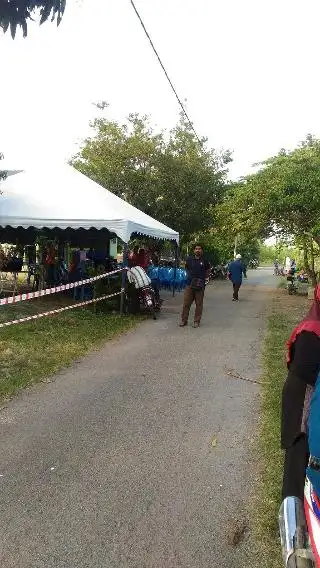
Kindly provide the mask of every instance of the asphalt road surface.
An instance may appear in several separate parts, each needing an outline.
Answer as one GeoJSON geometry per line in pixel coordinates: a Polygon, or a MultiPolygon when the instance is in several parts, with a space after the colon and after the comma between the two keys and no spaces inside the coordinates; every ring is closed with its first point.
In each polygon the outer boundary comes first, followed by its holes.
{"type": "Polygon", "coordinates": [[[51,382],[25,391],[0,411],[0,567],[5,568],[223,568],[246,566],[244,556],[247,519],[247,501],[253,474],[249,449],[253,434],[257,427],[259,385],[236,377],[255,379],[259,378],[259,355],[263,311],[275,285],[275,279],[267,268],[249,272],[249,277],[241,290],[239,303],[232,303],[230,283],[223,282],[207,287],[202,327],[177,328],[182,295],[166,303],[158,322],[146,321],[136,330],[108,344],[99,352],[93,353],[53,378],[51,382]]]}

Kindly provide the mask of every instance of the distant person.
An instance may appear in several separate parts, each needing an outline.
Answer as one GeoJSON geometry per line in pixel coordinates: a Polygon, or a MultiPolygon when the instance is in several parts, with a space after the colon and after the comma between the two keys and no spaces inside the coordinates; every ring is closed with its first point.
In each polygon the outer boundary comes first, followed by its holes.
{"type": "Polygon", "coordinates": [[[130,269],[131,268],[137,266],[139,258],[139,247],[137,246],[135,246],[132,251],[129,255],[128,264],[130,269]]]}
{"type": "Polygon", "coordinates": [[[53,243],[49,245],[47,249],[47,253],[45,258],[46,272],[46,281],[48,286],[54,286],[56,282],[56,277],[57,255],[57,250],[56,245],[53,243]]]}
{"type": "Polygon", "coordinates": [[[203,308],[203,304],[206,281],[209,277],[210,271],[210,264],[204,259],[202,246],[199,244],[194,245],[194,254],[188,257],[185,267],[187,271],[187,285],[184,292],[184,301],[181,319],[180,327],[186,326],[188,322],[189,314],[192,303],[195,302],[196,307],[195,309],[194,322],[193,327],[197,328],[200,324],[203,308]]]}
{"type": "Polygon", "coordinates": [[[139,251],[138,256],[137,265],[144,269],[146,271],[148,270],[150,263],[150,256],[148,252],[148,251],[143,248],[142,247],[139,251]]]}
{"type": "Polygon", "coordinates": [[[293,270],[293,273],[295,273],[297,269],[297,265],[295,260],[294,258],[291,262],[291,266],[290,267],[292,272],[293,270]]]}
{"type": "Polygon", "coordinates": [[[232,301],[239,301],[239,291],[242,284],[243,276],[247,276],[242,262],[242,258],[240,254],[237,254],[234,261],[229,264],[228,269],[228,279],[232,282],[233,286],[233,296],[232,301]]]}

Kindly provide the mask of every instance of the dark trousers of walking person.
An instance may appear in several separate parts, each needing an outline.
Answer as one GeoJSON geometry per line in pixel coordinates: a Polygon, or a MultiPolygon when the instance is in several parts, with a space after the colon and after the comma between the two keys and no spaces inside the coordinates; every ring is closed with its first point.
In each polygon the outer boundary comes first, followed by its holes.
{"type": "Polygon", "coordinates": [[[239,298],[239,291],[241,286],[241,282],[233,282],[233,298],[234,300],[238,300],[239,298]]]}
{"type": "Polygon", "coordinates": [[[203,308],[204,292],[204,288],[199,290],[193,290],[190,285],[185,288],[184,295],[184,301],[182,315],[182,322],[186,324],[188,321],[190,309],[193,302],[195,302],[196,307],[195,310],[194,322],[199,324],[201,319],[203,308]]]}

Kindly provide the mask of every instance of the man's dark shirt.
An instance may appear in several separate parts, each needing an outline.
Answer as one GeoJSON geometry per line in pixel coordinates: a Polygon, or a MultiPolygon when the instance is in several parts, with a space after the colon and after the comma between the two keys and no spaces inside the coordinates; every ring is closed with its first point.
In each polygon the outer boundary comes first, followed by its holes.
{"type": "Polygon", "coordinates": [[[210,268],[209,262],[205,260],[203,256],[197,257],[193,255],[189,256],[186,262],[186,269],[188,273],[187,280],[187,284],[190,284],[192,279],[200,279],[205,280],[207,273],[210,268]]]}

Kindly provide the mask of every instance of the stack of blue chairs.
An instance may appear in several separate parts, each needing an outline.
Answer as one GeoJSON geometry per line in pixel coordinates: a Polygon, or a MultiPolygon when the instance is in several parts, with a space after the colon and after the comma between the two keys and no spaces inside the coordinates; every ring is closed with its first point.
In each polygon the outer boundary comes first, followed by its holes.
{"type": "Polygon", "coordinates": [[[150,266],[148,272],[149,276],[152,281],[157,281],[159,289],[171,290],[175,289],[181,291],[186,287],[187,274],[185,270],[178,268],[176,270],[172,267],[158,267],[150,266]]]}

